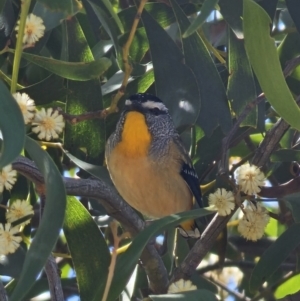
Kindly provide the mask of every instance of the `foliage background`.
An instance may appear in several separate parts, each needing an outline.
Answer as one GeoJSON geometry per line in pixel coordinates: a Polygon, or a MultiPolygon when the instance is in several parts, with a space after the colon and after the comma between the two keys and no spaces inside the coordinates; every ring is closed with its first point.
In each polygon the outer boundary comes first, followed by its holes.
{"type": "MultiPolygon", "coordinates": [[[[300,8],[296,0],[261,0],[256,3],[250,0],[194,0],[150,1],[146,3],[135,33],[131,30],[139,4],[132,1],[86,0],[50,0],[30,1],[29,11],[43,18],[47,33],[34,47],[14,52],[17,43],[14,28],[21,12],[21,1],[0,0],[1,98],[0,123],[3,139],[0,161],[1,167],[11,163],[20,174],[13,190],[2,194],[2,204],[17,198],[29,199],[37,211],[30,226],[24,228],[23,237],[34,238],[30,244],[23,243],[17,252],[1,259],[0,272],[9,300],[27,300],[51,289],[51,300],[55,300],[55,287],[61,287],[65,300],[101,300],[105,289],[111,255],[109,247],[114,244],[107,213],[118,220],[125,230],[136,236],[130,248],[118,257],[114,276],[107,299],[138,300],[152,293],[165,293],[169,279],[181,279],[185,267],[199,290],[182,295],[183,300],[216,300],[215,294],[224,299],[229,293],[231,300],[272,300],[282,298],[299,290],[298,272],[299,216],[299,148],[300,112],[294,100],[299,96],[300,69],[297,59],[300,51],[299,20],[300,8]],[[168,107],[185,144],[189,149],[202,184],[214,182],[216,187],[224,185],[220,172],[228,174],[228,160],[238,156],[235,162],[252,162],[262,168],[268,177],[270,187],[263,189],[260,197],[271,202],[266,205],[273,214],[264,238],[255,243],[243,240],[237,233],[237,213],[226,229],[227,218],[215,217],[205,237],[189,252],[189,242],[176,235],[173,227],[180,219],[207,213],[202,210],[161,219],[143,231],[143,221],[120,198],[113,188],[104,165],[104,151],[106,140],[114,128],[119,115],[114,106],[123,107],[125,98],[134,93],[147,91],[160,97],[168,107]],[[16,82],[16,57],[21,58],[17,90],[28,94],[39,107],[59,107],[66,113],[65,117],[71,121],[73,115],[99,111],[98,117],[73,124],[68,122],[59,144],[36,143],[37,137],[24,125],[20,111],[9,91],[16,82]],[[223,267],[236,267],[243,273],[233,286],[206,273],[220,271],[223,267]],[[169,227],[167,248],[161,258],[151,243],[144,250],[149,238],[169,227]],[[214,264],[207,259],[195,274],[189,259],[197,257],[198,264],[208,253],[218,256],[214,264]],[[132,70],[128,85],[124,81],[124,74],[129,75],[123,56],[130,40],[129,59],[132,70]],[[41,220],[38,214],[44,199],[46,205],[41,220]],[[107,118],[103,118],[102,110],[110,107],[107,118]],[[45,195],[35,193],[45,184],[45,195]],[[58,256],[56,262],[50,255],[52,251],[58,256]],[[128,39],[130,31],[134,33],[133,40],[128,39]],[[137,264],[141,256],[144,266],[137,264]],[[215,19],[216,11],[223,17],[215,19]]],[[[0,220],[4,223],[4,209],[0,209],[0,220]]],[[[152,300],[160,300],[164,297],[150,295],[152,300]]],[[[166,295],[163,299],[175,299],[166,295]]]]}

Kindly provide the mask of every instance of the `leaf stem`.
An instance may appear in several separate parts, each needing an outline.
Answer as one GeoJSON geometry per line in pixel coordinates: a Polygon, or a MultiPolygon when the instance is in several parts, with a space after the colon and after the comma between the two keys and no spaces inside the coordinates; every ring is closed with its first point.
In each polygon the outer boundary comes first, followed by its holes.
{"type": "Polygon", "coordinates": [[[23,39],[26,21],[31,1],[32,0],[22,0],[21,3],[21,8],[20,21],[16,44],[14,60],[13,65],[12,79],[11,86],[11,93],[15,93],[17,88],[17,84],[19,71],[20,64],[23,48],[23,39]]]}

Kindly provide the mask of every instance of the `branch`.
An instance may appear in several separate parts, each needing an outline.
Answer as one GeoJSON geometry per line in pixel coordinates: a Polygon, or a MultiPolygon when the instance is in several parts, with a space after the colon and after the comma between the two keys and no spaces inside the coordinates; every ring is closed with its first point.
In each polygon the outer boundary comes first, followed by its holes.
{"type": "Polygon", "coordinates": [[[300,176],[297,176],[297,177],[285,183],[278,186],[268,187],[261,187],[261,191],[257,194],[261,197],[266,198],[274,198],[278,199],[283,198],[288,195],[295,193],[300,192],[300,176]]]}
{"type": "Polygon", "coordinates": [[[55,258],[51,255],[50,255],[47,261],[45,266],[45,270],[47,277],[49,285],[50,294],[51,298],[51,301],[61,301],[65,300],[64,297],[61,282],[60,276],[58,272],[58,267],[56,263],[55,258]]]}
{"type": "MultiPolygon", "coordinates": [[[[83,197],[92,198],[100,202],[105,208],[108,214],[120,222],[127,232],[128,231],[133,236],[144,229],[144,222],[138,215],[120,196],[115,189],[101,180],[91,179],[76,179],[64,177],[63,178],[66,189],[67,195],[79,196],[83,197]]],[[[168,277],[166,269],[161,259],[152,243],[148,243],[142,254],[141,258],[144,267],[149,279],[150,286],[155,293],[164,293],[168,286],[168,277]]],[[[32,161],[27,158],[19,156],[13,163],[13,168],[37,185],[44,185],[44,181],[42,175],[37,168],[33,161],[32,161]]]]}
{"type": "Polygon", "coordinates": [[[0,301],[6,301],[8,300],[7,296],[6,291],[1,280],[0,281],[0,301]]]}
{"type": "MultiPolygon", "coordinates": [[[[217,262],[217,263],[210,265],[208,265],[199,269],[197,269],[197,273],[202,274],[209,272],[209,271],[218,270],[221,268],[232,267],[237,267],[244,270],[245,269],[253,269],[256,265],[257,264],[253,261],[239,261],[232,260],[228,261],[225,261],[225,262],[221,264],[217,262]]],[[[279,268],[282,270],[289,271],[293,270],[296,268],[296,264],[290,263],[282,263],[279,268]]]]}
{"type": "Polygon", "coordinates": [[[235,209],[230,216],[222,217],[216,214],[208,226],[202,234],[200,238],[195,244],[184,260],[179,267],[175,269],[171,282],[179,281],[177,280],[182,279],[190,279],[199,264],[206,255],[211,248],[218,236],[226,225],[235,211],[235,209]]]}

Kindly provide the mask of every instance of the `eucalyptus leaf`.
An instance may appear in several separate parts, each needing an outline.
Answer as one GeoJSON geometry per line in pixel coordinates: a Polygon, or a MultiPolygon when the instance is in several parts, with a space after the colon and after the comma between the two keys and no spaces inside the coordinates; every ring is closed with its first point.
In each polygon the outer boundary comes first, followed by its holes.
{"type": "Polygon", "coordinates": [[[43,268],[56,242],[63,224],[66,205],[66,193],[62,178],[57,168],[51,158],[35,141],[28,137],[26,138],[25,148],[43,175],[46,187],[45,186],[46,193],[45,198],[46,200],[42,218],[38,228],[28,251],[26,255],[23,267],[16,286],[13,292],[10,301],[16,301],[23,300],[26,294],[34,284],[39,274],[43,268]]]}
{"type": "Polygon", "coordinates": [[[74,265],[80,294],[80,300],[84,301],[88,301],[92,300],[99,286],[105,286],[110,262],[110,253],[107,245],[102,233],[89,213],[83,205],[74,197],[68,197],[66,214],[63,228],[74,265]],[[84,236],[83,233],[89,234],[84,236]]]}
{"type": "Polygon", "coordinates": [[[186,38],[192,34],[203,24],[210,14],[215,8],[219,0],[205,0],[202,5],[200,14],[198,14],[198,16],[196,18],[185,31],[183,34],[183,38],[186,38]]]}
{"type": "Polygon", "coordinates": [[[285,260],[292,251],[299,245],[300,241],[300,222],[289,227],[269,248],[265,251],[256,265],[252,273],[250,280],[250,290],[254,292],[266,281],[271,277],[271,276],[280,266],[285,260]]]}
{"type": "Polygon", "coordinates": [[[27,53],[23,52],[22,55],[26,60],[39,66],[49,71],[62,77],[70,80],[83,81],[87,81],[92,79],[99,78],[111,65],[111,60],[105,57],[101,58],[94,61],[86,62],[68,62],[54,59],[40,56],[27,53]]]}
{"type": "Polygon", "coordinates": [[[289,124],[296,129],[300,131],[300,110],[295,101],[285,81],[281,68],[275,45],[274,39],[270,37],[270,27],[271,21],[269,16],[258,4],[251,0],[243,0],[244,8],[243,14],[244,24],[245,47],[251,64],[261,87],[267,99],[281,117],[289,124]]]}
{"type": "Polygon", "coordinates": [[[1,101],[0,120],[0,128],[2,135],[3,140],[1,144],[0,161],[0,170],[4,167],[12,162],[21,152],[23,148],[25,136],[25,128],[24,119],[18,104],[5,85],[1,80],[0,82],[0,97],[1,101]]]}

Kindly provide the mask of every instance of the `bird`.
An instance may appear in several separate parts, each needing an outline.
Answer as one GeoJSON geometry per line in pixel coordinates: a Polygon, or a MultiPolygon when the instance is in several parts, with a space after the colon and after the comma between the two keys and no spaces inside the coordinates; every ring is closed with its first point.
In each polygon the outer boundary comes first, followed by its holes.
{"type": "MultiPolygon", "coordinates": [[[[116,128],[107,141],[105,152],[106,163],[111,179],[119,193],[129,205],[147,217],[155,219],[193,209],[195,202],[199,207],[203,208],[201,191],[197,174],[193,166],[192,161],[180,138],[167,108],[160,98],[154,95],[146,93],[138,93],[129,97],[125,102],[125,107],[117,123],[116,128]]],[[[181,234],[186,238],[200,238],[200,231],[193,219],[182,223],[178,226],[181,234]]]]}

